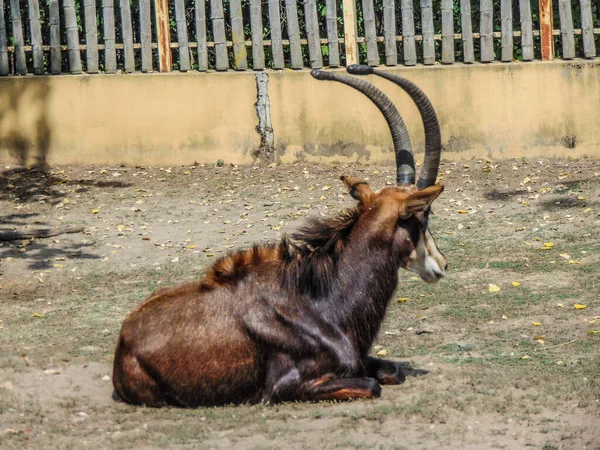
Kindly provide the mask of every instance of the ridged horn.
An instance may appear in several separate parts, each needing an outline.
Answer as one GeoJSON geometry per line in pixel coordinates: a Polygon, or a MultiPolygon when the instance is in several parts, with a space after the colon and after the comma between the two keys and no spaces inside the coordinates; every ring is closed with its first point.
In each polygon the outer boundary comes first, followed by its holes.
{"type": "Polygon", "coordinates": [[[397,184],[414,184],[416,176],[415,169],[415,164],[409,135],[403,120],[399,112],[389,98],[381,91],[371,84],[363,80],[357,78],[326,71],[318,70],[312,70],[311,75],[318,80],[324,80],[337,81],[352,87],[367,96],[377,107],[380,110],[389,126],[393,141],[396,156],[397,174],[397,184]]]}
{"type": "Polygon", "coordinates": [[[422,119],[425,132],[425,148],[424,163],[417,184],[418,189],[422,189],[435,184],[439,169],[441,150],[441,132],[436,113],[430,101],[424,92],[416,85],[412,82],[398,75],[392,74],[369,66],[361,65],[352,65],[347,68],[348,72],[354,75],[361,75],[374,74],[384,78],[394,83],[404,90],[411,98],[417,106],[422,119]]]}

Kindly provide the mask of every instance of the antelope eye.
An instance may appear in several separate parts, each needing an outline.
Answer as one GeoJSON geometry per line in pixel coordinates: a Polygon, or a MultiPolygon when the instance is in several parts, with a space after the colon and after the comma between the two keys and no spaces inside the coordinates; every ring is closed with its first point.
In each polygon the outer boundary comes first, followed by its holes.
{"type": "Polygon", "coordinates": [[[408,223],[406,221],[402,222],[399,222],[399,226],[405,230],[409,235],[408,240],[412,241],[413,245],[416,247],[420,239],[421,234],[420,229],[420,224],[415,220],[409,220],[408,223]]]}

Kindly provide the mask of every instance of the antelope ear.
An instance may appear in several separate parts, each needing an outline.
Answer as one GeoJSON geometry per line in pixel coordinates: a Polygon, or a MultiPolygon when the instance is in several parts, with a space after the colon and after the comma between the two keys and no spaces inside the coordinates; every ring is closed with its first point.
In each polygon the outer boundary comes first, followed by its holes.
{"type": "Polygon", "coordinates": [[[350,194],[354,199],[358,200],[360,204],[364,205],[372,200],[374,193],[370,187],[367,182],[359,178],[353,177],[341,176],[340,179],[345,185],[348,189],[350,194]]]}
{"type": "Polygon", "coordinates": [[[444,189],[443,185],[439,184],[435,184],[424,189],[409,195],[403,202],[401,208],[401,217],[406,218],[415,213],[420,211],[424,211],[428,209],[433,201],[439,196],[444,189]]]}

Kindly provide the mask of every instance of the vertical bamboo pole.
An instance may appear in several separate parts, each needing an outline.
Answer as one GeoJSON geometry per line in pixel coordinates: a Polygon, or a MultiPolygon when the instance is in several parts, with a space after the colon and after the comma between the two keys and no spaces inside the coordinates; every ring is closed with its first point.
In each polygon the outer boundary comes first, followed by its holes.
{"type": "Polygon", "coordinates": [[[150,0],[140,0],[139,4],[140,26],[140,35],[142,64],[142,72],[149,72],[153,71],[152,51],[151,44],[151,7],[150,0]]]}
{"type": "Polygon", "coordinates": [[[0,76],[4,76],[9,74],[8,51],[5,16],[4,15],[4,0],[0,0],[0,76]]]}
{"type": "Polygon", "coordinates": [[[87,73],[97,73],[99,69],[98,50],[97,20],[96,15],[96,0],[84,0],[85,24],[85,33],[87,73]]]}
{"type": "Polygon", "coordinates": [[[513,36],[512,32],[513,28],[512,23],[512,0],[501,0],[501,28],[502,50],[501,60],[505,62],[510,62],[513,58],[513,36]]]}
{"type": "Polygon", "coordinates": [[[291,57],[291,66],[295,69],[301,69],[303,66],[303,60],[301,51],[300,36],[300,32],[297,9],[298,11],[297,0],[285,0],[286,13],[287,17],[287,26],[291,57]]]}
{"type": "Polygon", "coordinates": [[[446,64],[450,64],[455,61],[454,52],[455,47],[454,44],[454,35],[453,0],[442,0],[442,63],[446,64]]]}
{"type": "Polygon", "coordinates": [[[375,66],[379,65],[378,45],[376,39],[376,31],[374,7],[373,0],[362,0],[363,12],[363,24],[367,49],[367,61],[370,66],[375,66]]]}
{"type": "Polygon", "coordinates": [[[532,20],[530,0],[520,0],[520,12],[521,34],[521,39],[522,57],[524,61],[530,61],[534,59],[532,24],[532,20]]]}
{"type": "Polygon", "coordinates": [[[233,50],[235,66],[236,70],[244,70],[248,68],[247,59],[247,51],[245,45],[245,40],[241,1],[242,0],[230,0],[230,14],[232,33],[233,50]]]}
{"type": "Polygon", "coordinates": [[[575,48],[573,32],[573,24],[571,8],[571,0],[559,0],[559,12],[561,32],[562,52],[562,57],[565,59],[570,59],[575,57],[575,48]]]}
{"type": "Polygon", "coordinates": [[[335,0],[326,0],[326,18],[328,42],[329,56],[328,58],[329,66],[336,67],[340,65],[339,48],[337,21],[337,9],[335,0]]]}
{"type": "Polygon", "coordinates": [[[394,0],[383,0],[384,33],[386,64],[388,66],[395,66],[397,62],[396,27],[395,6],[394,0]]]}
{"type": "Polygon", "coordinates": [[[273,67],[276,69],[281,69],[285,67],[282,40],[280,5],[279,0],[269,0],[268,7],[269,5],[269,19],[271,38],[271,45],[273,60],[273,67]]]}
{"type": "Polygon", "coordinates": [[[24,39],[19,0],[10,0],[11,18],[12,21],[13,35],[15,43],[15,48],[16,64],[15,62],[16,73],[20,75],[27,75],[27,70],[24,47],[24,39]]]}
{"type": "Polygon", "coordinates": [[[490,62],[494,60],[493,39],[493,4],[492,0],[480,0],[480,36],[481,58],[481,62],[490,62]]]}
{"type": "Polygon", "coordinates": [[[433,16],[432,0],[420,0],[422,19],[423,52],[423,63],[426,65],[431,65],[435,63],[434,31],[433,16]]]}
{"type": "Polygon", "coordinates": [[[261,0],[250,0],[251,27],[252,43],[252,59],[253,69],[257,70],[261,70],[265,68],[265,56],[263,38],[263,29],[261,0]]]}
{"type": "Polygon", "coordinates": [[[206,71],[208,67],[207,32],[206,27],[206,0],[196,0],[195,5],[196,36],[198,47],[198,71],[206,71]]]}
{"type": "MultiPolygon", "coordinates": [[[[471,5],[469,0],[460,0],[461,18],[463,48],[463,62],[468,63],[474,63],[474,52],[472,28],[471,5]]],[[[530,0],[522,0],[527,2],[530,0]]]]}
{"type": "Polygon", "coordinates": [[[346,58],[346,66],[354,64],[358,64],[359,60],[358,57],[357,34],[356,7],[355,0],[342,0],[343,8],[344,36],[345,40],[344,42],[346,58]]]}
{"type": "Polygon", "coordinates": [[[77,74],[82,73],[81,55],[79,45],[80,44],[79,37],[77,20],[74,0],[64,0],[63,5],[65,21],[65,26],[67,38],[67,43],[69,64],[70,72],[73,74],[77,74]]]}
{"type": "Polygon", "coordinates": [[[541,45],[542,61],[550,61],[554,59],[554,48],[552,31],[553,29],[553,21],[552,0],[539,0],[540,29],[541,39],[541,45]]]}
{"type": "Polygon", "coordinates": [[[594,58],[596,55],[596,50],[595,46],[593,30],[592,7],[590,0],[580,0],[581,13],[582,17],[582,23],[581,25],[583,38],[584,54],[586,58],[594,58]]]}
{"type": "Polygon", "coordinates": [[[130,73],[135,71],[135,63],[133,47],[133,32],[131,14],[131,8],[128,0],[120,0],[121,23],[122,27],[122,34],[124,50],[124,67],[126,72],[130,73]]]}
{"type": "Polygon", "coordinates": [[[227,70],[229,66],[228,59],[226,41],[224,15],[222,0],[211,0],[211,19],[212,23],[216,57],[216,62],[215,66],[216,70],[221,71],[227,70]]]}
{"type": "Polygon", "coordinates": [[[155,5],[156,23],[159,58],[159,68],[160,72],[172,72],[172,55],[170,47],[170,30],[168,6],[168,0],[155,0],[155,5]]]}
{"type": "Polygon", "coordinates": [[[403,47],[404,57],[404,64],[408,66],[412,66],[416,64],[416,45],[415,40],[414,17],[413,4],[412,0],[401,0],[402,24],[403,47]]]}
{"type": "Polygon", "coordinates": [[[114,0],[102,0],[103,17],[104,27],[104,43],[105,47],[104,51],[105,55],[105,71],[108,75],[116,72],[116,54],[115,43],[116,39],[114,15],[114,0]]]}
{"type": "Polygon", "coordinates": [[[58,0],[49,0],[49,14],[50,36],[50,51],[51,73],[54,74],[60,74],[62,69],[60,37],[60,9],[58,0]]]}
{"type": "Polygon", "coordinates": [[[184,0],[175,0],[175,12],[177,36],[179,47],[179,70],[185,72],[191,69],[188,37],[187,30],[187,24],[185,14],[185,5],[184,0]]]}
{"type": "Polygon", "coordinates": [[[39,5],[38,0],[29,0],[29,15],[33,61],[33,73],[39,75],[44,73],[43,59],[42,38],[40,18],[39,5]]]}
{"type": "Polygon", "coordinates": [[[320,36],[317,12],[316,0],[304,0],[305,21],[309,53],[309,59],[311,68],[318,69],[323,67],[323,61],[320,42],[320,36]]]}

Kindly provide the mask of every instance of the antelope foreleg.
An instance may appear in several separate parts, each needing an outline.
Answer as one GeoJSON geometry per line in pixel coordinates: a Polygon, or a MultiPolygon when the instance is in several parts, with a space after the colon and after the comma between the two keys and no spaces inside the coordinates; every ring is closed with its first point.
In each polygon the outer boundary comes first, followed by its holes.
{"type": "Polygon", "coordinates": [[[368,398],[379,397],[381,393],[381,387],[375,379],[369,378],[341,378],[332,373],[326,373],[315,377],[314,371],[318,366],[315,361],[304,360],[298,364],[288,355],[280,353],[272,357],[269,363],[263,401],[274,403],[286,401],[295,401],[348,400],[358,398],[368,398]]]}
{"type": "Polygon", "coordinates": [[[377,380],[370,378],[334,378],[330,373],[318,379],[305,382],[301,388],[301,399],[311,401],[336,400],[340,401],[361,398],[372,398],[381,396],[381,387],[377,380]]]}
{"type": "Polygon", "coordinates": [[[368,376],[376,379],[381,385],[391,385],[400,384],[405,381],[405,375],[400,363],[394,361],[370,357],[367,357],[366,370],[368,376]]]}
{"type": "Polygon", "coordinates": [[[256,341],[279,352],[304,357],[313,358],[318,355],[323,355],[330,361],[328,365],[331,370],[340,375],[356,375],[361,367],[361,360],[355,347],[349,339],[337,326],[327,323],[307,309],[299,307],[269,307],[254,310],[248,313],[243,319],[246,330],[256,341]]]}

